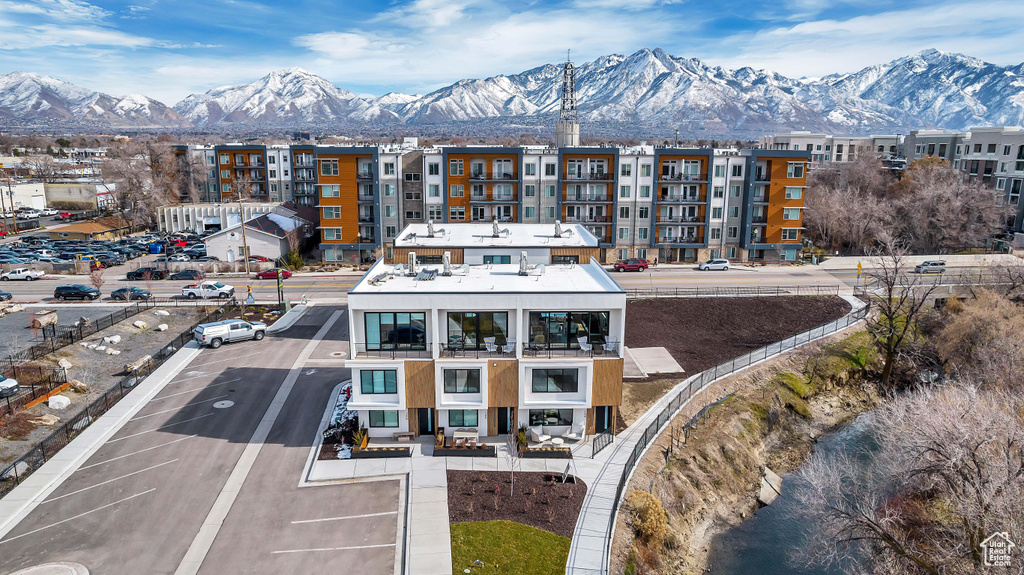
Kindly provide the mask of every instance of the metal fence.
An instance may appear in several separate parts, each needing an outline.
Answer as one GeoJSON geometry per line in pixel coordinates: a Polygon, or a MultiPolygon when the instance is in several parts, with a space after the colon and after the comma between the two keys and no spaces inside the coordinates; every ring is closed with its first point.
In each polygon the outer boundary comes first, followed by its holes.
{"type": "Polygon", "coordinates": [[[194,337],[192,333],[196,325],[221,319],[236,302],[232,301],[208,314],[187,330],[182,332],[171,342],[152,355],[150,360],[131,373],[126,375],[112,388],[80,412],[67,421],[53,433],[12,464],[0,471],[0,497],[4,496],[13,489],[82,432],[94,421],[106,412],[130,391],[154,371],[183,346],[194,337]]]}
{"type": "Polygon", "coordinates": [[[626,290],[627,299],[661,298],[734,297],[769,296],[809,296],[838,295],[840,290],[840,284],[828,286],[810,285],[775,286],[723,287],[691,287],[669,288],[631,288],[626,290]]]}
{"type": "Polygon", "coordinates": [[[37,399],[47,396],[62,385],[67,382],[66,371],[62,368],[52,368],[45,366],[14,365],[9,359],[0,363],[0,374],[6,377],[16,379],[24,391],[14,396],[9,396],[0,400],[0,418],[6,417],[25,409],[26,405],[37,399]]]}
{"type": "Polygon", "coordinates": [[[720,378],[781,353],[838,331],[867,317],[869,307],[865,306],[839,319],[786,339],[755,350],[742,356],[708,369],[692,377],[688,385],[677,393],[659,414],[657,418],[646,428],[626,461],[617,487],[607,534],[608,544],[613,534],[613,525],[620,505],[623,492],[628,484],[632,472],[648,445],[657,437],[661,430],[672,418],[680,408],[705,387],[720,378]]]}
{"type": "Polygon", "coordinates": [[[591,459],[606,447],[612,443],[614,438],[614,431],[612,426],[610,428],[595,436],[592,443],[592,452],[591,459]]]}

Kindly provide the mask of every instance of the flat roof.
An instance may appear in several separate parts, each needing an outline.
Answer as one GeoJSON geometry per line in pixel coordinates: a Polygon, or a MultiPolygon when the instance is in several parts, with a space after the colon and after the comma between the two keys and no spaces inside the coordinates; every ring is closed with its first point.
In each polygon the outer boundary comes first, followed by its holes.
{"type": "Polygon", "coordinates": [[[561,223],[562,237],[555,237],[555,224],[532,224],[498,223],[499,234],[495,236],[493,223],[446,223],[433,225],[434,231],[433,238],[428,234],[428,224],[409,224],[394,240],[394,247],[405,248],[425,247],[430,248],[466,248],[507,247],[519,248],[572,247],[598,247],[599,243],[598,239],[582,225],[561,223]]]}
{"type": "Polygon", "coordinates": [[[540,264],[530,270],[527,276],[519,276],[520,264],[467,265],[451,266],[453,273],[450,277],[442,275],[443,265],[427,265],[417,266],[417,272],[424,270],[437,270],[433,279],[425,280],[406,275],[404,264],[387,264],[380,260],[365,274],[348,294],[399,294],[406,293],[433,294],[566,293],[586,293],[625,294],[625,290],[609,275],[607,271],[592,259],[588,264],[540,264]]]}

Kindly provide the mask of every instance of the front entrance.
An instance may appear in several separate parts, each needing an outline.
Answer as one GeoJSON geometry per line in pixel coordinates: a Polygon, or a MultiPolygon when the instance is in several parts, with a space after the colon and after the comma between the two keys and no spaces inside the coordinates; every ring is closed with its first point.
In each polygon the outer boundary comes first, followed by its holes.
{"type": "Polygon", "coordinates": [[[497,412],[498,419],[497,426],[497,434],[507,434],[513,432],[513,429],[515,420],[513,407],[498,407],[497,412]]]}
{"type": "Polygon", "coordinates": [[[610,429],[613,427],[613,406],[594,406],[595,428],[595,433],[601,433],[610,429]]]}
{"type": "Polygon", "coordinates": [[[434,421],[434,408],[417,408],[418,431],[418,435],[433,435],[435,430],[434,421]]]}

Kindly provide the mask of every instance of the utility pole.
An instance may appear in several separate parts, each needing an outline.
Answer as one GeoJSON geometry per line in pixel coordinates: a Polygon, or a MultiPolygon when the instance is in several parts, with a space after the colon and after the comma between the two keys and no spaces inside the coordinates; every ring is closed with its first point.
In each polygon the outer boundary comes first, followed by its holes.
{"type": "MultiPolygon", "coordinates": [[[[8,194],[8,198],[10,201],[11,206],[10,207],[12,216],[11,221],[13,225],[14,235],[19,234],[16,218],[16,214],[14,214],[13,197],[13,192],[11,186],[11,178],[8,170],[4,170],[5,175],[7,176],[8,194]]],[[[0,190],[0,204],[2,204],[2,190],[0,190]]],[[[0,163],[0,169],[3,169],[3,165],[0,163]]],[[[4,208],[4,212],[6,213],[6,208],[4,208]]]]}
{"type": "Polygon", "coordinates": [[[238,201],[240,217],[240,225],[242,234],[243,248],[243,256],[245,263],[245,268],[246,276],[248,277],[250,273],[249,262],[249,257],[245,230],[244,207],[242,202],[241,193],[239,193],[237,197],[238,201]]]}

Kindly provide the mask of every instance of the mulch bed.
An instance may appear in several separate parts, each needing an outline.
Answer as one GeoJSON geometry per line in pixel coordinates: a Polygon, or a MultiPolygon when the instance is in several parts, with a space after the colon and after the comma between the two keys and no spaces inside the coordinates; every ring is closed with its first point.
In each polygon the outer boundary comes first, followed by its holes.
{"type": "Polygon", "coordinates": [[[629,348],[665,347],[677,362],[691,375],[769,344],[774,343],[841,317],[850,312],[851,306],[839,296],[780,296],[753,298],[659,298],[628,301],[626,313],[625,343],[629,348]]]}
{"type": "Polygon", "coordinates": [[[507,520],[538,528],[565,537],[571,537],[588,487],[578,478],[575,484],[569,478],[565,484],[560,483],[561,474],[544,472],[515,472],[515,493],[510,497],[510,473],[491,471],[448,471],[447,472],[449,517],[450,523],[499,520],[507,520]]]}

